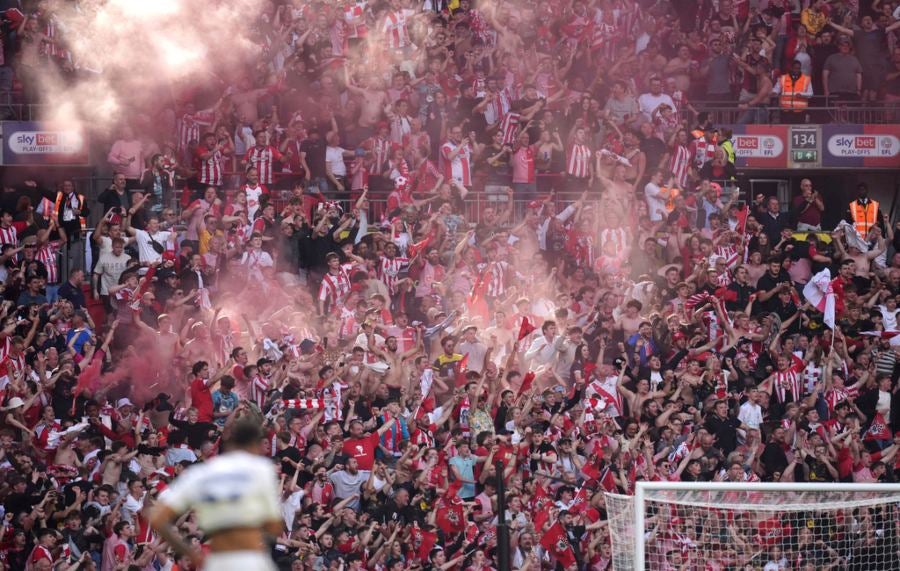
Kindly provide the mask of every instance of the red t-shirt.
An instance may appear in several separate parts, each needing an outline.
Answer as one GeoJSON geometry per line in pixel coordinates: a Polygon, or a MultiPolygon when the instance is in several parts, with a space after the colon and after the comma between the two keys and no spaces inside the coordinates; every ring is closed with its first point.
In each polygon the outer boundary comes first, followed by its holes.
{"type": "Polygon", "coordinates": [[[214,410],[212,396],[208,386],[208,381],[200,378],[196,378],[191,382],[190,391],[192,404],[198,411],[198,422],[212,422],[214,410]]]}
{"type": "Polygon", "coordinates": [[[515,183],[532,183],[536,181],[534,158],[534,148],[529,146],[519,148],[514,154],[512,161],[512,181],[515,183]]]}
{"type": "Polygon", "coordinates": [[[357,459],[359,470],[371,471],[374,465],[375,451],[379,443],[380,438],[377,433],[373,433],[359,438],[350,438],[345,440],[343,444],[342,452],[347,455],[357,459]]]}

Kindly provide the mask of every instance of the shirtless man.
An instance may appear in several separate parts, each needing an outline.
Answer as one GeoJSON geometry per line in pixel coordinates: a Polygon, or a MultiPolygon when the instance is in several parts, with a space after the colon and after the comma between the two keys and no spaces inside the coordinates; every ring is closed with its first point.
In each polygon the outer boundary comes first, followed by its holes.
{"type": "Polygon", "coordinates": [[[699,361],[692,359],[688,364],[686,369],[675,375],[679,381],[679,386],[682,390],[682,394],[686,402],[695,402],[694,395],[694,390],[700,386],[703,377],[703,373],[699,361]]]}
{"type": "Polygon", "coordinates": [[[839,230],[832,233],[834,243],[836,247],[838,259],[852,259],[855,263],[855,275],[868,280],[870,276],[871,262],[885,251],[887,246],[885,240],[879,236],[876,248],[867,252],[863,252],[858,248],[849,244],[845,247],[843,243],[843,230],[839,230]]]}
{"type": "Polygon", "coordinates": [[[80,467],[81,465],[76,449],[76,440],[78,437],[78,432],[74,432],[62,437],[56,450],[54,455],[52,464],[59,466],[73,466],[80,467]]]}
{"type": "Polygon", "coordinates": [[[597,154],[597,176],[604,188],[604,195],[608,196],[614,200],[625,201],[634,195],[633,185],[629,183],[626,177],[628,170],[627,166],[618,162],[612,167],[611,179],[601,174],[601,155],[597,154]]]}
{"type": "Polygon", "coordinates": [[[624,133],[623,138],[623,143],[624,147],[623,156],[629,161],[630,166],[624,164],[625,170],[624,179],[632,184],[632,192],[638,191],[646,171],[646,155],[640,148],[640,142],[636,134],[629,130],[624,133]]]}
{"type": "Polygon", "coordinates": [[[352,80],[347,67],[345,67],[346,73],[346,84],[349,91],[361,98],[360,105],[361,109],[358,124],[361,127],[367,129],[373,129],[377,123],[381,120],[384,108],[388,101],[388,96],[381,85],[379,80],[375,77],[369,78],[367,85],[360,87],[354,84],[352,80]]]}
{"type": "Polygon", "coordinates": [[[123,466],[127,464],[137,455],[138,451],[137,447],[130,451],[123,441],[118,441],[113,444],[113,451],[105,456],[100,468],[102,483],[108,485],[116,487],[121,480],[123,466]]]}
{"type": "Polygon", "coordinates": [[[638,332],[641,323],[647,319],[640,315],[643,305],[635,299],[631,299],[624,305],[624,313],[619,316],[616,323],[616,328],[623,330],[626,339],[638,332]]]}
{"type": "Polygon", "coordinates": [[[184,349],[181,355],[183,363],[194,363],[198,361],[206,361],[210,363],[217,363],[215,347],[206,325],[202,322],[196,322],[192,323],[189,321],[188,325],[191,335],[191,339],[184,344],[184,349]]]}
{"type": "Polygon", "coordinates": [[[628,404],[629,412],[632,417],[636,419],[640,419],[643,403],[653,399],[662,398],[667,394],[663,391],[650,391],[650,381],[647,379],[639,379],[636,383],[636,391],[632,391],[624,386],[624,367],[617,382],[617,389],[623,396],[628,404]]]}
{"type": "Polygon", "coordinates": [[[181,353],[182,345],[180,336],[174,330],[172,319],[166,314],[160,314],[157,319],[158,325],[158,329],[154,329],[143,322],[143,320],[134,320],[139,328],[155,340],[156,344],[155,350],[153,354],[159,357],[159,362],[165,366],[174,362],[177,356],[181,353]]]}
{"type": "Polygon", "coordinates": [[[230,96],[230,100],[234,108],[235,114],[242,125],[251,125],[259,119],[258,100],[270,90],[270,87],[252,89],[250,81],[246,78],[241,81],[237,87],[237,91],[230,96]]]}
{"type": "Polygon", "coordinates": [[[385,339],[384,349],[379,349],[376,344],[374,335],[368,335],[368,345],[369,351],[381,358],[387,363],[388,367],[382,382],[387,385],[392,393],[399,394],[400,389],[408,385],[407,379],[409,378],[405,361],[420,352],[425,352],[422,343],[423,336],[420,325],[417,345],[404,353],[398,353],[398,345],[396,337],[390,336],[385,339]]]}

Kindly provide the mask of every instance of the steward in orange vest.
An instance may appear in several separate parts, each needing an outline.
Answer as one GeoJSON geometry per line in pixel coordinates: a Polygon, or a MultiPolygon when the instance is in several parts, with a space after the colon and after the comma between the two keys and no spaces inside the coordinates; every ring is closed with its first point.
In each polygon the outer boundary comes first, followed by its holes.
{"type": "Polygon", "coordinates": [[[51,216],[56,218],[59,227],[64,229],[69,243],[79,242],[86,227],[86,218],[89,214],[89,207],[85,196],[76,192],[74,182],[67,179],[61,183],[59,191],[41,189],[40,193],[42,197],[40,208],[43,216],[47,219],[51,216]]]}
{"type": "Polygon", "coordinates": [[[813,94],[810,76],[801,73],[801,63],[795,60],[792,64],[790,73],[785,74],[780,77],[773,88],[772,94],[779,96],[779,105],[782,111],[782,115],[790,121],[798,121],[805,116],[805,111],[813,94]]]}
{"type": "Polygon", "coordinates": [[[866,240],[870,229],[879,223],[879,202],[868,198],[868,188],[866,183],[859,183],[857,187],[858,193],[858,198],[850,203],[846,216],[846,220],[852,224],[862,238],[866,240]]]}

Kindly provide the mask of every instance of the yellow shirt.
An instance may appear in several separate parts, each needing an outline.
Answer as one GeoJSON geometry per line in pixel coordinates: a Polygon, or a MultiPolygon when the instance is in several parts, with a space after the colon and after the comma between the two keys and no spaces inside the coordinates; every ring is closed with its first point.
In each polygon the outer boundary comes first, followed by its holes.
{"type": "MultiPolygon", "coordinates": [[[[198,254],[203,255],[209,251],[209,245],[211,240],[213,236],[208,230],[205,229],[198,233],[199,250],[198,254]]],[[[217,231],[216,236],[224,237],[224,235],[221,231],[217,231]]]]}
{"type": "Polygon", "coordinates": [[[801,23],[811,35],[815,36],[826,26],[828,18],[823,12],[813,12],[809,7],[801,11],[801,23]]]}

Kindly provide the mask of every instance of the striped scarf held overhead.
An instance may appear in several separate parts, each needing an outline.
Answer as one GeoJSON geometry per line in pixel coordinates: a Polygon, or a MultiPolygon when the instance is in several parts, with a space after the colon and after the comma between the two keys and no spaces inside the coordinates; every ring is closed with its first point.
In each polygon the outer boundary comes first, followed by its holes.
{"type": "Polygon", "coordinates": [[[302,399],[284,399],[282,402],[284,409],[300,409],[319,410],[325,408],[325,398],[316,399],[304,398],[302,399]]]}

